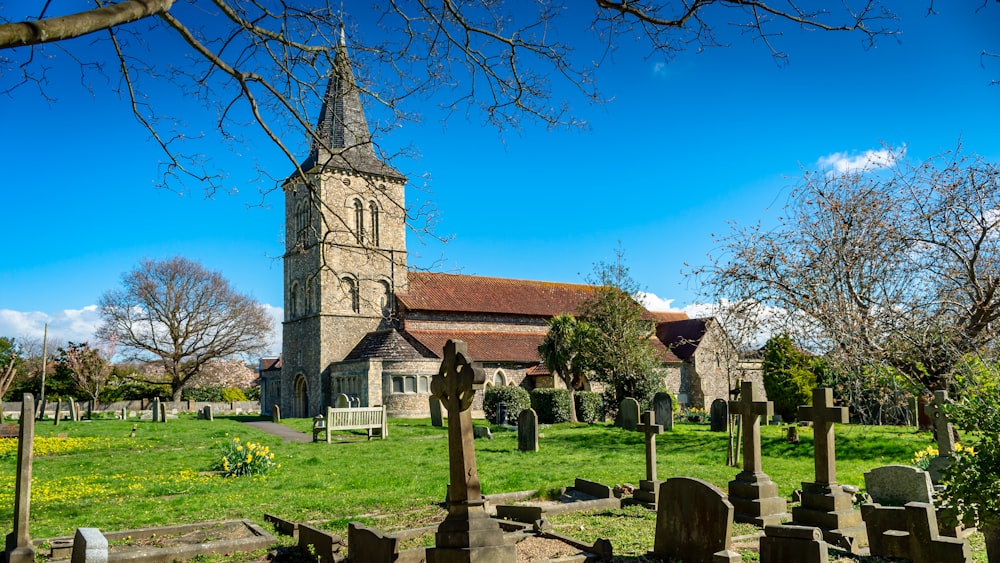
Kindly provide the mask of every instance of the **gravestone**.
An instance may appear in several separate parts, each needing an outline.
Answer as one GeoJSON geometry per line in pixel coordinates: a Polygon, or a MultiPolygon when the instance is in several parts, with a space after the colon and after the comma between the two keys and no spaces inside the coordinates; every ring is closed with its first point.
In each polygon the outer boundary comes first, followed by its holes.
{"type": "Polygon", "coordinates": [[[14,506],[14,529],[6,538],[5,550],[7,563],[34,563],[35,549],[30,536],[29,528],[34,432],[34,397],[26,392],[23,397],[19,423],[17,470],[15,483],[14,506]]]}
{"type": "Polygon", "coordinates": [[[276,404],[272,406],[272,423],[281,423],[281,414],[279,405],[276,404]]]}
{"type": "Polygon", "coordinates": [[[655,530],[654,548],[652,554],[662,559],[695,562],[741,562],[741,556],[730,549],[733,521],[733,507],[720,489],[700,479],[676,477],[665,481],[660,488],[655,530]]]}
{"type": "Polygon", "coordinates": [[[345,394],[340,394],[337,398],[335,404],[335,408],[350,408],[351,404],[350,398],[345,394]]]}
{"type": "Polygon", "coordinates": [[[928,469],[933,483],[938,484],[941,480],[944,469],[948,466],[950,454],[954,451],[955,443],[953,427],[948,420],[943,408],[948,402],[948,392],[944,390],[936,390],[934,394],[934,399],[932,403],[925,406],[925,413],[931,418],[938,449],[938,456],[931,458],[928,469]]]}
{"type": "Polygon", "coordinates": [[[919,427],[919,402],[917,396],[910,396],[907,401],[908,409],[907,417],[909,425],[915,427],[919,427]]]}
{"type": "Polygon", "coordinates": [[[214,419],[212,407],[211,405],[206,405],[203,409],[203,418],[209,421],[213,421],[214,419]]]}
{"type": "Polygon", "coordinates": [[[473,426],[473,434],[474,438],[485,438],[490,440],[494,439],[490,428],[486,426],[473,426]]]}
{"type": "Polygon", "coordinates": [[[443,427],[443,420],[440,400],[436,397],[432,396],[429,399],[429,407],[432,427],[443,427]]]}
{"type": "Polygon", "coordinates": [[[391,563],[397,560],[399,556],[399,540],[394,537],[388,536],[378,530],[364,526],[356,522],[350,522],[348,529],[348,561],[356,563],[391,563]]]}
{"type": "Polygon", "coordinates": [[[636,429],[644,433],[645,441],[646,478],[640,481],[640,487],[633,492],[633,499],[643,504],[648,508],[656,509],[657,505],[657,495],[662,482],[657,479],[656,442],[656,436],[664,432],[664,426],[655,423],[655,411],[648,411],[642,414],[641,423],[636,429]]]}
{"type": "Polygon", "coordinates": [[[653,402],[653,410],[655,414],[655,424],[663,426],[663,430],[673,430],[674,424],[673,410],[674,402],[672,394],[664,392],[659,392],[654,395],[653,402]]]}
{"type": "Polygon", "coordinates": [[[96,528],[78,528],[75,533],[72,550],[71,563],[108,563],[109,546],[107,538],[96,528]]]}
{"type": "Polygon", "coordinates": [[[500,402],[497,406],[497,420],[496,424],[501,425],[506,425],[508,418],[507,406],[505,402],[500,402]]]}
{"type": "Polygon", "coordinates": [[[873,502],[887,506],[903,506],[909,502],[918,502],[929,503],[933,502],[933,487],[929,474],[915,467],[903,465],[888,465],[875,468],[864,474],[866,490],[873,502]]]}
{"type": "Polygon", "coordinates": [[[636,399],[627,397],[621,401],[618,418],[620,427],[632,431],[636,430],[639,420],[639,405],[636,399]]]}
{"type": "Polygon", "coordinates": [[[827,563],[829,559],[829,546],[822,538],[822,533],[818,528],[788,525],[769,525],[764,528],[765,536],[760,539],[759,545],[760,563],[827,563]]]}
{"type": "Polygon", "coordinates": [[[729,501],[734,505],[736,522],[752,523],[760,527],[780,524],[782,520],[789,517],[786,501],[778,495],[778,486],[762,471],[760,425],[762,419],[773,415],[773,402],[761,400],[755,386],[750,382],[745,381],[741,383],[740,400],[730,401],[728,406],[734,414],[739,415],[742,435],[743,469],[728,485],[729,501]]]}
{"type": "Polygon", "coordinates": [[[69,420],[75,422],[79,421],[79,413],[77,405],[75,400],[73,397],[69,397],[67,404],[69,420]]]}
{"type": "Polygon", "coordinates": [[[471,407],[477,391],[483,388],[487,376],[480,364],[469,360],[466,343],[449,339],[444,348],[443,359],[438,373],[432,378],[431,391],[448,411],[448,431],[449,461],[448,514],[437,530],[435,537],[435,547],[426,549],[427,563],[469,563],[473,562],[512,563],[516,561],[516,547],[505,543],[500,527],[486,512],[477,471],[472,430],[471,407]]]}
{"type": "Polygon", "coordinates": [[[910,502],[903,507],[884,507],[878,504],[866,504],[861,507],[870,537],[870,555],[879,557],[910,559],[914,563],[971,563],[971,548],[968,540],[941,536],[939,532],[937,519],[933,505],[929,503],[910,502]]]}
{"type": "Polygon", "coordinates": [[[714,432],[723,432],[727,430],[729,415],[729,408],[728,404],[725,400],[720,398],[713,401],[710,408],[710,430],[714,432]]]}
{"type": "Polygon", "coordinates": [[[539,451],[539,446],[538,419],[537,414],[533,409],[528,408],[521,411],[518,417],[518,447],[519,451],[539,451]]]}
{"type": "Polygon", "coordinates": [[[792,509],[793,524],[819,527],[823,532],[824,540],[832,545],[854,553],[867,544],[867,532],[859,511],[853,508],[853,494],[836,483],[835,447],[834,428],[836,423],[849,423],[848,408],[833,406],[833,396],[831,388],[815,388],[813,392],[813,406],[799,406],[797,418],[801,421],[812,421],[814,430],[814,456],[815,482],[802,482],[801,505],[792,509]]]}
{"type": "Polygon", "coordinates": [[[128,418],[128,411],[127,407],[123,407],[121,410],[120,415],[121,420],[127,420],[128,418]]]}
{"type": "Polygon", "coordinates": [[[62,404],[61,399],[57,401],[54,419],[54,425],[58,426],[60,422],[61,416],[61,410],[62,404]]]}
{"type": "Polygon", "coordinates": [[[151,405],[152,417],[152,422],[158,422],[159,420],[161,410],[160,407],[160,402],[159,398],[154,398],[151,405]]]}
{"type": "Polygon", "coordinates": [[[166,404],[164,403],[160,403],[159,408],[160,413],[159,420],[160,422],[165,423],[167,422],[167,415],[166,404]]]}

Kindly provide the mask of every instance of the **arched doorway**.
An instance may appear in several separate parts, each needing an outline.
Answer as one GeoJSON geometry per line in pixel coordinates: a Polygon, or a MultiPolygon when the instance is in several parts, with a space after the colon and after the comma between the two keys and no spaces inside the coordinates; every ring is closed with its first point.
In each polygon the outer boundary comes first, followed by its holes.
{"type": "Polygon", "coordinates": [[[305,418],[309,416],[308,385],[304,374],[298,374],[295,380],[293,398],[293,411],[292,416],[295,418],[305,418]]]}

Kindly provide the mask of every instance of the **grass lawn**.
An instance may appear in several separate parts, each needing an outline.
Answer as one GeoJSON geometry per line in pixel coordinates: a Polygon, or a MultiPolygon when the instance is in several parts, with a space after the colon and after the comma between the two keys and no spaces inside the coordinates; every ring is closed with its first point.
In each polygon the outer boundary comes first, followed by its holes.
{"type": "MultiPolygon", "coordinates": [[[[299,522],[311,521],[328,530],[344,534],[350,520],[387,530],[435,524],[443,518],[442,503],[448,478],[447,428],[434,428],[427,419],[391,419],[388,440],[365,441],[363,433],[345,433],[339,443],[288,443],[240,423],[249,418],[217,416],[212,423],[183,415],[164,424],[117,420],[37,425],[31,512],[31,535],[36,538],[72,535],[76,527],[95,527],[108,531],[242,517],[263,525],[264,512],[299,522]],[[265,477],[226,478],[212,472],[220,458],[220,446],[235,437],[268,446],[281,466],[265,477]],[[133,424],[138,424],[135,438],[129,437],[133,424]]],[[[530,490],[551,494],[579,477],[608,484],[637,483],[644,478],[643,435],[606,425],[543,425],[539,452],[518,452],[516,433],[494,428],[493,441],[475,441],[480,479],[484,494],[530,490]]],[[[863,487],[863,473],[878,465],[909,462],[914,452],[932,443],[930,434],[903,427],[867,427],[837,425],[837,473],[839,482],[863,487]]],[[[657,439],[658,475],[662,480],[673,476],[699,477],[724,489],[739,469],[725,466],[727,434],[710,432],[707,425],[680,424],[657,439]]],[[[641,555],[653,547],[654,512],[633,508],[613,513],[561,516],[552,520],[557,530],[586,541],[609,536],[617,554],[641,555]]],[[[785,497],[813,476],[811,429],[802,428],[800,444],[787,444],[781,427],[762,428],[763,466],[785,497]]],[[[17,440],[0,440],[0,503],[12,509],[0,516],[0,529],[11,530],[17,440]]],[[[311,419],[289,419],[284,424],[306,433],[311,429],[311,419]]],[[[973,551],[983,551],[980,538],[973,551]]]]}

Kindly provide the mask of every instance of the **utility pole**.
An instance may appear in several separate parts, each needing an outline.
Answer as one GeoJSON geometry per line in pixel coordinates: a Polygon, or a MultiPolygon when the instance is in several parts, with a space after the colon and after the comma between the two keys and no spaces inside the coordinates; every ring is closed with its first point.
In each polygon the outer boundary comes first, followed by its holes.
{"type": "Polygon", "coordinates": [[[40,421],[44,417],[44,413],[46,404],[45,395],[45,383],[47,360],[47,322],[44,326],[43,341],[43,346],[41,374],[41,389],[39,401],[39,412],[37,417],[40,421]]]}

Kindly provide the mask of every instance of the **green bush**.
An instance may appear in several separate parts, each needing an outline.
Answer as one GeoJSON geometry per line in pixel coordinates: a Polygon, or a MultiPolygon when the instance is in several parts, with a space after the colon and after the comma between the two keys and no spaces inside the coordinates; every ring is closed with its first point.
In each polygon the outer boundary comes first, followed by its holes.
{"type": "Polygon", "coordinates": [[[587,391],[577,391],[575,394],[575,402],[577,418],[579,422],[594,423],[602,420],[603,410],[602,396],[598,393],[587,391]]]}
{"type": "Polygon", "coordinates": [[[493,424],[497,424],[497,412],[499,403],[505,403],[507,407],[508,421],[516,421],[518,414],[531,405],[531,400],[527,391],[521,387],[513,386],[490,386],[485,389],[483,404],[483,410],[488,420],[493,424]]]}
{"type": "Polygon", "coordinates": [[[225,402],[233,402],[246,401],[248,400],[246,396],[241,389],[233,388],[224,388],[221,393],[222,399],[225,402]]]}
{"type": "Polygon", "coordinates": [[[764,386],[768,399],[774,402],[774,414],[780,414],[785,421],[797,420],[798,406],[811,404],[812,391],[817,385],[817,369],[816,360],[795,347],[788,335],[775,335],[765,344],[762,368],[764,386]]]}
{"type": "Polygon", "coordinates": [[[532,390],[530,397],[531,408],[537,412],[539,423],[548,424],[567,422],[570,418],[570,412],[569,391],[565,389],[543,388],[532,390]]]}
{"type": "Polygon", "coordinates": [[[259,401],[261,397],[261,388],[259,385],[255,385],[242,390],[246,397],[246,400],[253,401],[259,401]]]}

